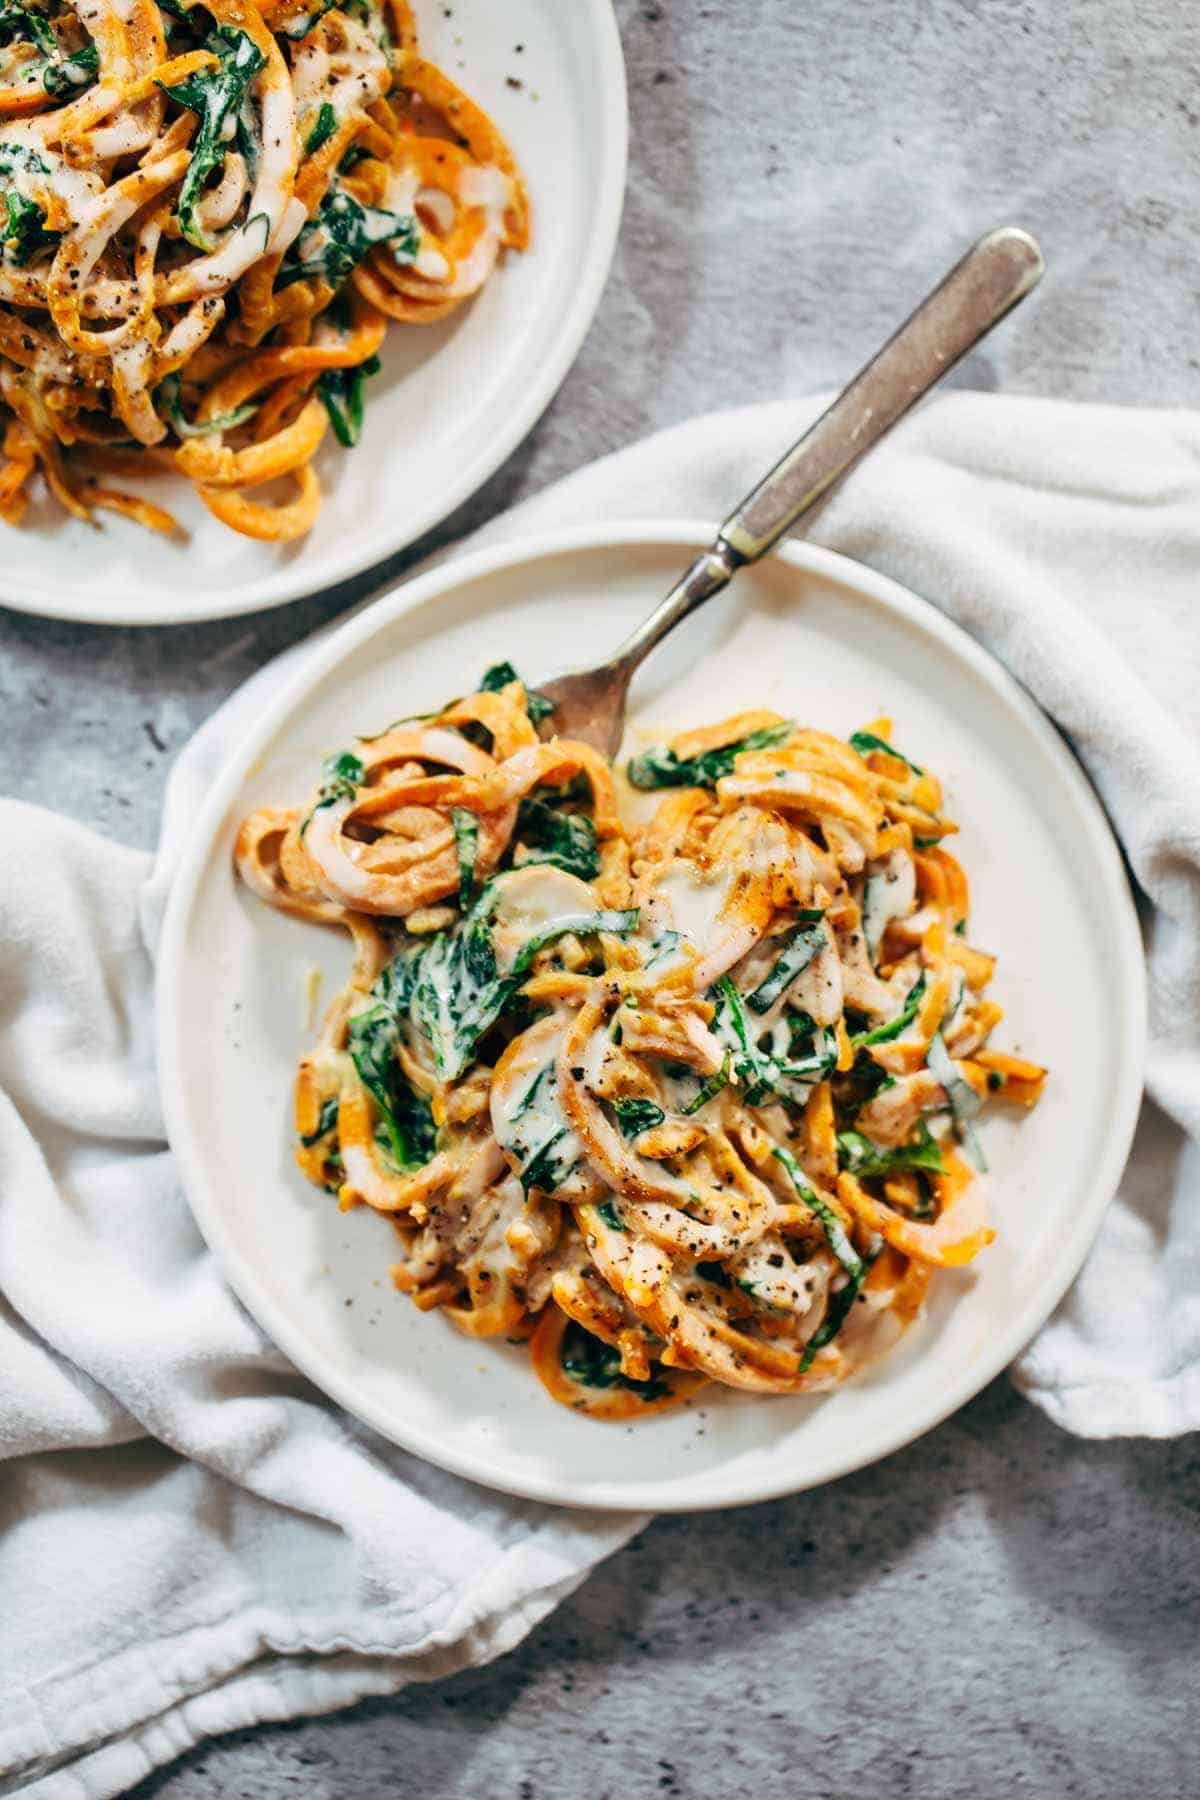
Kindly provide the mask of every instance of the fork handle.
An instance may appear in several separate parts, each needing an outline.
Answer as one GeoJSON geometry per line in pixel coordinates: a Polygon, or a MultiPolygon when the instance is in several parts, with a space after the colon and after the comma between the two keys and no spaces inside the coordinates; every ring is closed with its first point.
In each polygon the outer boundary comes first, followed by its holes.
{"type": "Polygon", "coordinates": [[[720,535],[742,564],[759,558],[955,364],[1037,284],[1045,265],[1038,245],[1030,235],[1015,226],[990,231],[971,248],[805,434],[721,526],[720,535]]]}
{"type": "Polygon", "coordinates": [[[630,671],[683,618],[726,585],[738,568],[761,557],[871,448],[1038,283],[1046,265],[1033,236],[1018,227],[1000,227],[980,238],[816,421],[724,522],[713,544],[691,566],[664,601],[622,647],[617,657],[630,671]]]}

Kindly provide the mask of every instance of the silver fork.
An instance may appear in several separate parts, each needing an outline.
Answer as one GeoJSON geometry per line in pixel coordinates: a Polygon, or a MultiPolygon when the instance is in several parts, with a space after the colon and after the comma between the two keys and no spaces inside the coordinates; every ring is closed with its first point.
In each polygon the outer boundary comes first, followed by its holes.
{"type": "Polygon", "coordinates": [[[722,524],[712,544],[698,556],[655,610],[604,664],[537,684],[556,707],[548,726],[555,734],[584,740],[612,757],[621,743],[628,686],[639,665],[674,627],[727,585],[739,568],[760,558],[901,418],[1040,281],[1046,264],[1033,236],[1016,227],[1002,227],[980,238],[821,416],[722,524]]]}

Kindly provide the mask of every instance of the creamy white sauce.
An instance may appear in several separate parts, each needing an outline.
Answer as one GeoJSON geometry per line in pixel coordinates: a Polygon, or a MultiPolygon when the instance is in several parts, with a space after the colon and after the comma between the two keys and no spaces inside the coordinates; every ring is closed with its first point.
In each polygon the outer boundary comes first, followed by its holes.
{"type": "Polygon", "coordinates": [[[767,775],[735,775],[724,777],[717,783],[721,797],[794,792],[806,797],[812,793],[813,783],[811,772],[791,767],[777,767],[767,775]]]}
{"type": "Polygon", "coordinates": [[[382,96],[388,86],[389,68],[381,47],[360,24],[346,13],[338,13],[336,26],[324,30],[296,51],[293,66],[293,86],[301,116],[325,103],[331,106],[339,126],[353,111],[362,111],[382,96]]]}
{"type": "Polygon", "coordinates": [[[557,1055],[569,1022],[565,1017],[552,1017],[538,1022],[519,1041],[499,1079],[493,1081],[490,1099],[490,1115],[496,1140],[524,1170],[543,1149],[552,1145],[546,1179],[537,1185],[567,1195],[584,1192],[593,1185],[579,1137],[568,1127],[559,1102],[556,1067],[557,1055]]]}
{"type": "Polygon", "coordinates": [[[782,1240],[774,1233],[769,1233],[730,1263],[727,1268],[734,1279],[748,1288],[756,1298],[771,1306],[803,1317],[823,1292],[828,1278],[828,1267],[820,1263],[796,1263],[782,1240]]]}
{"type": "MultiPolygon", "coordinates": [[[[395,234],[397,227],[395,220],[390,213],[382,213],[377,209],[365,208],[363,212],[362,229],[362,239],[371,245],[386,241],[395,234]]],[[[312,261],[322,256],[330,243],[330,234],[323,224],[314,224],[301,235],[299,246],[300,255],[303,261],[312,261]]]]}
{"type": "Polygon", "coordinates": [[[169,363],[176,358],[186,359],[213,333],[224,317],[225,301],[213,298],[195,302],[172,328],[161,344],[159,353],[164,363],[169,363]]]}
{"type": "Polygon", "coordinates": [[[512,189],[509,177],[492,165],[468,166],[462,172],[459,184],[459,194],[463,204],[484,209],[489,214],[489,222],[497,229],[502,227],[504,213],[511,200],[512,189]]]}
{"type": "Polygon", "coordinates": [[[74,9],[78,18],[93,37],[98,35],[107,16],[114,14],[125,22],[128,16],[122,9],[127,0],[74,0],[74,9]]]}
{"type": "MultiPolygon", "coordinates": [[[[436,228],[444,235],[451,230],[459,207],[482,210],[485,214],[484,225],[469,253],[455,265],[452,276],[441,275],[443,294],[448,297],[462,297],[475,291],[485,281],[495,262],[504,230],[504,215],[512,199],[512,184],[503,172],[491,167],[469,167],[458,172],[457,192],[446,192],[432,185],[422,187],[418,194],[418,203],[434,217],[436,228]]],[[[432,260],[433,247],[427,247],[432,260]]],[[[431,261],[427,265],[433,274],[431,261]]]]}
{"type": "Polygon", "coordinates": [[[417,177],[411,168],[399,167],[392,169],[389,173],[382,204],[388,211],[410,215],[414,212],[417,188],[417,177]]]}
{"type": "Polygon", "coordinates": [[[167,298],[174,304],[201,294],[223,292],[269,250],[281,250],[303,228],[305,209],[291,194],[299,152],[292,85],[285,73],[269,66],[255,80],[261,108],[260,156],[254,188],[247,205],[247,219],[240,230],[232,232],[220,249],[193,262],[169,280],[167,298]]]}
{"type": "Polygon", "coordinates": [[[603,1076],[604,1066],[610,1055],[614,1053],[616,1048],[609,1036],[603,1029],[597,1029],[590,1037],[581,1060],[585,1085],[594,1092],[598,1089],[603,1076]]]}
{"type": "Polygon", "coordinates": [[[343,1076],[353,1074],[353,1065],[348,1053],[327,1044],[319,1044],[305,1059],[322,1089],[337,1089],[341,1084],[343,1076]]]}
{"type": "Polygon", "coordinates": [[[858,1116],[857,1128],[880,1149],[893,1148],[908,1141],[923,1113],[943,1110],[947,1103],[944,1089],[939,1078],[928,1069],[923,1069],[898,1077],[893,1085],[883,1090],[864,1106],[858,1116]]]}
{"type": "Polygon", "coordinates": [[[110,352],[114,374],[119,376],[127,390],[133,394],[145,388],[153,355],[153,346],[143,337],[112,345],[110,352]]]}
{"type": "Polygon", "coordinates": [[[702,957],[715,948],[720,939],[718,923],[735,875],[734,869],[726,869],[714,877],[705,879],[691,864],[680,861],[668,866],[647,896],[643,919],[651,940],[659,938],[668,930],[674,930],[702,957]]]}
{"type": "Polygon", "coordinates": [[[225,154],[222,176],[217,188],[206,191],[196,206],[196,213],[204,230],[211,231],[226,227],[233,219],[245,195],[248,183],[244,158],[236,151],[225,154]]]}
{"type": "Polygon", "coordinates": [[[595,894],[585,882],[551,865],[530,865],[499,877],[495,883],[492,916],[492,936],[499,972],[508,973],[529,941],[571,918],[594,913],[598,910],[595,894]]]}
{"type": "Polygon", "coordinates": [[[303,228],[307,218],[307,213],[303,202],[294,197],[288,201],[268,248],[271,254],[281,256],[288,250],[303,228]]]}
{"type": "Polygon", "coordinates": [[[498,1142],[515,1157],[522,1170],[549,1146],[551,1161],[542,1188],[558,1191],[583,1157],[583,1147],[575,1133],[568,1128],[558,1102],[555,1064],[551,1061],[542,1065],[519,1092],[511,1093],[492,1109],[493,1126],[498,1142]]]}
{"type": "Polygon", "coordinates": [[[656,1060],[655,1067],[659,1080],[661,1096],[668,1114],[686,1115],[688,1108],[694,1104],[705,1078],[698,1073],[690,1070],[686,1076],[669,1074],[665,1065],[661,1060],[656,1060]]]}
{"type": "Polygon", "coordinates": [[[95,130],[87,139],[89,150],[94,158],[102,161],[132,154],[147,147],[154,141],[155,133],[147,118],[139,116],[139,110],[133,110],[112,125],[95,130]]]}
{"type": "MultiPolygon", "coordinates": [[[[428,234],[421,229],[420,221],[416,219],[416,209],[418,186],[416,174],[409,166],[391,170],[382,205],[388,210],[400,216],[414,218],[417,224],[419,249],[411,264],[416,273],[431,281],[443,281],[449,276],[451,266],[444,254],[428,242],[428,234]]],[[[397,261],[409,259],[397,257],[397,261]]]]}
{"type": "Polygon", "coordinates": [[[881,942],[890,921],[908,916],[916,898],[914,865],[910,855],[903,848],[896,848],[881,862],[869,865],[864,887],[862,906],[862,928],[872,962],[876,960],[881,942]]]}
{"type": "Polygon", "coordinates": [[[952,965],[950,972],[950,998],[938,1028],[944,1039],[952,1032],[960,1021],[964,1012],[968,996],[965,972],[959,965],[952,965]]]}
{"type": "Polygon", "coordinates": [[[808,1012],[819,1026],[833,1026],[843,1011],[843,985],[841,961],[834,941],[827,927],[822,925],[822,943],[815,957],[790,985],[786,992],[788,1004],[797,1009],[808,1012]]]}
{"type": "Polygon", "coordinates": [[[488,1206],[485,1220],[471,1221],[474,1246],[462,1255],[462,1272],[484,1268],[499,1276],[516,1273],[516,1264],[507,1236],[511,1224],[523,1206],[523,1193],[516,1179],[508,1179],[487,1195],[488,1206]]]}
{"type": "MultiPolygon", "coordinates": [[[[920,1015],[921,1009],[919,1004],[914,1017],[900,1034],[891,1040],[887,1040],[880,1047],[881,1051],[890,1048],[892,1044],[903,1045],[925,1042],[921,1026],[920,1015]]],[[[905,995],[898,1000],[894,1013],[902,1012],[911,997],[912,991],[920,979],[919,971],[914,977],[905,995]]]]}
{"type": "Polygon", "coordinates": [[[426,244],[422,237],[421,247],[412,265],[415,271],[424,278],[433,281],[444,281],[449,274],[450,264],[447,258],[435,248],[426,244]]]}
{"type": "MultiPolygon", "coordinates": [[[[833,1024],[842,1011],[841,963],[829,929],[823,924],[810,928],[817,933],[817,948],[807,964],[794,975],[765,1013],[746,1010],[757,1040],[764,1033],[771,1037],[771,1054],[786,1061],[790,1053],[790,1029],[786,1016],[789,1011],[807,1010],[819,1025],[833,1024]]],[[[790,931],[773,938],[761,940],[750,956],[734,971],[734,985],[746,996],[765,981],[793,935],[790,931]]]]}
{"type": "Polygon", "coordinates": [[[0,185],[43,207],[51,194],[66,205],[72,224],[82,223],[105,188],[99,176],[91,172],[74,168],[43,143],[30,122],[12,122],[0,127],[0,185]],[[6,148],[11,148],[12,154],[4,156],[6,148]]]}
{"type": "Polygon", "coordinates": [[[39,51],[29,43],[18,40],[6,47],[0,54],[0,81],[5,87],[20,85],[27,87],[39,84],[45,61],[39,51]]]}

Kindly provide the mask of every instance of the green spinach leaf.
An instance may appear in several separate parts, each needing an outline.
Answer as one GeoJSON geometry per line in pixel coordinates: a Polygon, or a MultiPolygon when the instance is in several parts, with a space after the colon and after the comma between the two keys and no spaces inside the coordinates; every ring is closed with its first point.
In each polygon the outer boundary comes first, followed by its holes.
{"type": "Polygon", "coordinates": [[[483,890],[469,914],[450,931],[437,934],[419,955],[412,1017],[431,1044],[439,1076],[444,1080],[456,1079],[472,1060],[478,1043],[512,1002],[537,953],[566,934],[591,935],[600,932],[627,934],[637,929],[638,909],[573,915],[528,939],[507,975],[498,975],[489,918],[497,896],[490,885],[483,890]]]}
{"type": "MultiPolygon", "coordinates": [[[[22,266],[41,250],[56,248],[61,234],[44,230],[45,215],[40,207],[13,188],[0,192],[0,197],[4,202],[4,215],[0,222],[0,239],[5,259],[22,266]]],[[[0,179],[11,178],[19,173],[49,174],[50,166],[43,156],[26,143],[0,141],[0,179]]]]}
{"type": "Polygon", "coordinates": [[[200,224],[197,208],[209,176],[224,160],[230,121],[235,125],[250,86],[267,60],[247,33],[235,27],[218,25],[205,46],[219,59],[216,70],[200,70],[178,84],[157,84],[178,104],[199,114],[200,124],[191,148],[191,159],[179,193],[176,214],[183,235],[194,247],[210,252],[215,246],[200,224]]]}
{"type": "Polygon", "coordinates": [[[411,1086],[404,1074],[397,1056],[401,1024],[401,1010],[397,1005],[394,979],[380,986],[380,982],[372,989],[371,1004],[349,1019],[347,1048],[359,1075],[378,1106],[393,1160],[401,1171],[423,1166],[434,1154],[436,1135],[429,1100],[411,1086]]]}
{"type": "Polygon", "coordinates": [[[344,751],[328,756],[321,765],[323,780],[313,807],[301,825],[300,836],[304,836],[315,812],[343,800],[352,800],[358,787],[362,783],[365,771],[361,759],[352,751],[344,751]]]}
{"type": "Polygon", "coordinates": [[[768,1012],[790,984],[812,961],[825,941],[825,934],[819,927],[824,915],[822,910],[807,909],[801,913],[799,922],[765,980],[746,997],[746,1004],[753,1011],[760,1014],[768,1012]]]}
{"type": "Polygon", "coordinates": [[[4,205],[6,216],[0,227],[5,258],[18,266],[24,266],[42,251],[55,249],[60,241],[61,233],[44,229],[45,215],[36,202],[27,199],[14,189],[0,191],[0,201],[4,205]]]}
{"type": "Polygon", "coordinates": [[[510,662],[503,661],[492,665],[486,670],[479,683],[479,691],[495,692],[515,681],[522,681],[526,695],[526,710],[531,721],[535,726],[539,724],[555,710],[555,704],[536,691],[528,687],[510,662]]]}
{"type": "MultiPolygon", "coordinates": [[[[818,1351],[834,1339],[840,1331],[862,1286],[862,1279],[847,1278],[841,1289],[829,1295],[826,1312],[821,1324],[806,1344],[798,1368],[798,1373],[805,1373],[811,1365],[818,1351]]],[[[865,1270],[869,1270],[872,1257],[865,1260],[865,1270]]]]}
{"type": "Polygon", "coordinates": [[[664,745],[653,747],[628,762],[627,777],[633,786],[644,790],[676,786],[694,786],[715,787],[717,781],[733,772],[735,758],[743,752],[774,746],[788,737],[794,729],[794,722],[787,721],[750,734],[742,740],[681,760],[664,745]]]}
{"type": "Polygon", "coordinates": [[[927,1053],[927,1066],[944,1088],[952,1114],[955,1134],[979,1172],[987,1172],[987,1162],[972,1123],[983,1106],[983,1100],[959,1072],[939,1030],[935,1033],[927,1053]]]}
{"type": "Polygon", "coordinates": [[[543,800],[531,796],[520,803],[515,836],[523,848],[518,860],[521,866],[530,863],[552,864],[586,881],[594,880],[599,874],[600,866],[595,829],[591,819],[584,814],[561,812],[543,800]]]}
{"type": "Polygon", "coordinates": [[[637,1381],[621,1374],[619,1352],[596,1337],[572,1320],[566,1328],[560,1349],[560,1363],[565,1373],[579,1385],[604,1390],[616,1386],[631,1390],[647,1402],[669,1393],[669,1385],[662,1380],[637,1381]]]}
{"type": "Polygon", "coordinates": [[[809,1207],[820,1223],[830,1249],[845,1273],[845,1285],[836,1293],[830,1295],[823,1321],[806,1345],[798,1367],[799,1374],[807,1371],[819,1350],[831,1341],[839,1332],[868,1273],[873,1259],[860,1257],[851,1242],[839,1217],[815,1192],[805,1180],[794,1157],[784,1148],[776,1147],[773,1154],[783,1165],[799,1198],[809,1207]]]}
{"type": "Polygon", "coordinates": [[[364,410],[363,384],[367,378],[379,372],[382,366],[378,356],[372,356],[354,367],[325,370],[318,379],[317,392],[324,406],[336,436],[343,447],[354,447],[360,440],[364,410]]]}
{"type": "Polygon", "coordinates": [[[44,157],[25,143],[0,141],[0,178],[10,177],[20,171],[49,175],[50,167],[44,157]]]}
{"type": "Polygon", "coordinates": [[[728,976],[722,976],[710,994],[717,1005],[711,1030],[727,1047],[732,1057],[732,1067],[748,1105],[761,1105],[773,1095],[799,1104],[806,1098],[808,1088],[832,1072],[837,1062],[837,1044],[833,1031],[824,1032],[822,1048],[811,1057],[798,1061],[781,1062],[757,1044],[740,994],[728,976]]]}
{"type": "Polygon", "coordinates": [[[180,395],[181,377],[177,371],[165,377],[159,385],[156,396],[166,415],[176,436],[182,440],[197,438],[220,432],[232,430],[245,423],[256,414],[259,408],[257,403],[249,402],[202,423],[189,422],[183,414],[180,395]]]}
{"type": "Polygon", "coordinates": [[[577,1165],[581,1154],[581,1144],[567,1126],[557,1105],[555,1064],[552,1060],[537,1072],[509,1116],[508,1124],[501,1141],[505,1150],[518,1160],[518,1176],[527,1195],[536,1188],[548,1194],[557,1189],[577,1165]]]}
{"type": "Polygon", "coordinates": [[[896,1085],[896,1077],[869,1056],[860,1053],[851,1069],[840,1076],[835,1095],[839,1118],[844,1120],[854,1116],[877,1095],[896,1085]]]}
{"type": "Polygon", "coordinates": [[[415,217],[363,205],[347,191],[335,184],[327,191],[316,214],[282,263],[275,285],[280,290],[301,279],[320,278],[336,291],[376,244],[388,242],[397,263],[413,263],[419,250],[420,234],[415,217]]]}
{"type": "Polygon", "coordinates": [[[338,123],[336,111],[330,102],[322,101],[315,120],[307,134],[304,145],[305,153],[311,156],[334,135],[338,123]]]}
{"type": "Polygon", "coordinates": [[[640,910],[633,908],[622,910],[603,910],[590,913],[564,916],[542,932],[530,938],[519,953],[513,966],[511,979],[525,974],[540,951],[567,935],[589,936],[601,933],[628,935],[637,930],[640,910]]]}
{"type": "Polygon", "coordinates": [[[510,986],[498,978],[488,919],[492,897],[486,889],[464,920],[453,931],[438,933],[418,955],[411,1016],[431,1045],[440,1079],[456,1080],[471,1061],[480,1038],[497,1022],[511,993],[510,986]]]}
{"type": "Polygon", "coordinates": [[[19,0],[3,0],[0,4],[0,43],[9,43],[16,39],[23,39],[33,42],[45,57],[54,58],[58,55],[57,40],[45,14],[33,7],[21,4],[19,0]]]}
{"type": "Polygon", "coordinates": [[[56,98],[69,99],[93,84],[99,71],[99,53],[95,43],[90,42],[47,66],[43,72],[43,87],[48,94],[56,98]]]}
{"type": "Polygon", "coordinates": [[[318,806],[326,806],[340,800],[353,798],[364,777],[364,766],[360,758],[350,750],[335,753],[323,761],[322,766],[323,783],[319,791],[318,806]]]}
{"type": "Polygon", "coordinates": [[[729,976],[722,976],[713,992],[716,1007],[712,1027],[715,1034],[726,1045],[735,1074],[748,1104],[759,1104],[776,1090],[778,1067],[773,1058],[761,1051],[754,1042],[740,995],[729,976]]]}
{"type": "Polygon", "coordinates": [[[850,736],[848,743],[861,756],[865,757],[873,751],[881,752],[903,763],[917,776],[921,776],[924,771],[883,738],[865,731],[857,731],[850,736]]]}
{"type": "Polygon", "coordinates": [[[300,1134],[300,1142],[306,1147],[312,1147],[336,1127],[339,1114],[339,1099],[335,1096],[329,1096],[322,1103],[316,1128],[311,1134],[300,1134]]]}
{"type": "Polygon", "coordinates": [[[463,911],[467,908],[474,879],[474,872],[478,849],[479,824],[476,816],[465,808],[451,808],[451,821],[455,842],[459,871],[459,904],[463,911]]]}
{"type": "Polygon", "coordinates": [[[526,1197],[535,1189],[549,1195],[565,1180],[578,1163],[578,1141],[565,1125],[539,1147],[517,1173],[526,1197]]]}
{"type": "Polygon", "coordinates": [[[731,1052],[727,1050],[721,1067],[701,1085],[694,1099],[682,1109],[685,1116],[690,1116],[700,1111],[704,1106],[727,1086],[731,1078],[733,1058],[731,1052]]]}
{"type": "Polygon", "coordinates": [[[840,1165],[858,1177],[869,1177],[907,1170],[927,1170],[940,1173],[945,1171],[940,1146],[932,1137],[926,1124],[922,1120],[916,1143],[882,1151],[858,1131],[841,1131],[837,1137],[840,1165]]]}
{"type": "Polygon", "coordinates": [[[900,1035],[915,1018],[926,989],[926,976],[922,971],[900,1010],[894,1018],[875,1028],[853,1035],[851,1041],[853,1048],[860,1049],[892,1040],[900,1035]]]}
{"type": "Polygon", "coordinates": [[[832,1253],[849,1276],[862,1278],[867,1268],[853,1246],[839,1217],[806,1181],[794,1156],[785,1148],[777,1146],[772,1153],[783,1165],[798,1196],[819,1220],[832,1253]]]}
{"type": "Polygon", "coordinates": [[[664,1122],[665,1114],[662,1108],[647,1098],[627,1097],[614,1100],[612,1104],[622,1135],[627,1139],[635,1138],[645,1131],[655,1128],[664,1122]]]}

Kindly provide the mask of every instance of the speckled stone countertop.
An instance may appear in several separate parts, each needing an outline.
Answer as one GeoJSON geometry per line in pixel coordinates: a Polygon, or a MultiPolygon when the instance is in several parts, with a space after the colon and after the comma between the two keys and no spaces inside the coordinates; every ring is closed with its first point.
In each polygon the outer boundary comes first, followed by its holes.
{"type": "MultiPolygon", "coordinates": [[[[1196,1792],[1200,1465],[1195,1442],[1091,1444],[1061,1435],[1001,1381],[918,1446],[821,1492],[751,1510],[658,1524],[604,1567],[517,1651],[491,1668],[328,1719],[247,1734],[208,1746],[137,1791],[177,1799],[419,1794],[446,1799],[585,1800],[661,1794],[716,1800],[880,1793],[952,1800],[1004,1794],[1162,1799],[1196,1792]]],[[[1200,11],[1181,0],[660,0],[618,0],[633,107],[630,188],[618,258],[595,325],[572,374],[530,439],[477,497],[397,568],[596,456],[699,410],[827,387],[847,375],[972,235],[1008,218],[1037,231],[1052,267],[1041,293],[955,379],[976,387],[1138,404],[1200,404],[1200,11]],[[786,226],[755,227],[784,195],[786,226]]],[[[171,756],[223,697],[264,661],[349,603],[347,592],[226,624],[151,631],[81,629],[0,612],[0,791],[52,804],[129,843],[151,845],[171,756]]]]}

